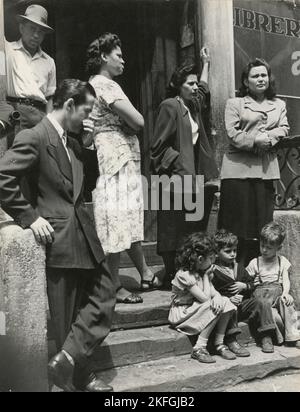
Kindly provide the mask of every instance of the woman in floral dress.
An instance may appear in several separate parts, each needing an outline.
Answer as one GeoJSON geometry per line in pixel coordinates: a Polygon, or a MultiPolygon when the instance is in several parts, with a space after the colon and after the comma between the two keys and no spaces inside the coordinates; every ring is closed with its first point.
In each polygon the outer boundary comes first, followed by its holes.
{"type": "Polygon", "coordinates": [[[97,152],[99,171],[99,177],[93,194],[94,212],[97,232],[103,248],[108,258],[108,263],[116,282],[117,302],[124,303],[139,303],[143,301],[139,295],[130,293],[120,283],[119,274],[120,252],[126,250],[136,266],[141,276],[141,289],[146,290],[159,286],[159,282],[147,265],[143,253],[141,243],[144,237],[144,216],[142,183],[140,165],[140,151],[139,142],[136,134],[144,125],[143,117],[133,106],[119,85],[113,79],[124,71],[124,61],[122,55],[120,39],[115,34],[105,33],[93,42],[89,47],[87,53],[87,70],[91,76],[89,81],[96,91],[97,98],[91,117],[95,124],[94,141],[97,152]]]}

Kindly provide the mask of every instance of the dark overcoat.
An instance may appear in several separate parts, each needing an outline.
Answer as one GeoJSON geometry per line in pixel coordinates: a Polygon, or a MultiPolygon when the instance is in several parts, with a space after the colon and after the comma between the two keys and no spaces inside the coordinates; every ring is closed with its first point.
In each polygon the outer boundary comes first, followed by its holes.
{"type": "MultiPolygon", "coordinates": [[[[209,117],[210,105],[210,96],[208,85],[204,82],[200,82],[198,97],[192,103],[192,111],[199,127],[199,135],[197,143],[193,145],[192,129],[187,108],[178,97],[165,99],[160,105],[151,149],[151,156],[152,172],[157,175],[180,176],[191,176],[193,180],[193,191],[195,187],[195,179],[197,175],[203,175],[205,182],[218,178],[219,174],[215,159],[211,142],[208,137],[210,127],[203,121],[209,117]]],[[[184,236],[195,231],[206,230],[214,193],[218,189],[212,185],[204,189],[205,212],[203,220],[196,222],[187,222],[185,218],[186,210],[158,210],[158,253],[176,250],[184,236]]]]}

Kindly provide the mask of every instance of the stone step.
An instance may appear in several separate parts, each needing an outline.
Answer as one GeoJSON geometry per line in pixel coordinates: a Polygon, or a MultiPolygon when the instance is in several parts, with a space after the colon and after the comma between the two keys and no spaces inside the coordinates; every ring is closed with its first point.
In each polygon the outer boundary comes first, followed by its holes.
{"type": "MultiPolygon", "coordinates": [[[[151,292],[145,292],[141,294],[144,301],[140,304],[117,304],[114,313],[113,320],[112,331],[126,329],[132,329],[155,326],[168,324],[168,318],[170,303],[171,292],[165,291],[153,291],[151,292]]],[[[48,312],[48,339],[50,340],[54,339],[53,326],[48,312]]]]}
{"type": "MultiPolygon", "coordinates": [[[[168,317],[170,305],[171,292],[158,290],[154,291],[141,293],[144,302],[140,304],[117,304],[115,310],[113,318],[112,331],[104,342],[108,342],[111,336],[115,336],[114,333],[118,331],[121,333],[131,332],[130,336],[134,336],[142,328],[165,325],[168,325],[168,317]]],[[[47,337],[48,335],[49,354],[51,355],[55,354],[56,349],[54,341],[54,336],[53,325],[51,321],[49,313],[48,314],[48,330],[47,337]]],[[[109,350],[105,347],[105,351],[109,350]]]]}
{"type": "MultiPolygon", "coordinates": [[[[106,344],[111,338],[113,343],[116,336],[122,336],[123,333],[125,338],[137,336],[142,336],[144,329],[142,328],[147,328],[164,325],[168,328],[168,317],[170,305],[171,292],[157,290],[155,291],[140,293],[143,298],[143,303],[139,304],[117,304],[115,309],[111,331],[104,344],[104,351],[108,351],[106,344]]],[[[48,313],[48,333],[49,353],[55,353],[54,335],[53,326],[48,313]]],[[[104,359],[107,357],[109,363],[109,356],[105,354],[104,359]]],[[[135,337],[134,341],[138,341],[135,337]]],[[[124,340],[121,337],[121,342],[124,340]]]]}
{"type": "MultiPolygon", "coordinates": [[[[139,292],[138,290],[140,282],[140,278],[136,269],[134,268],[125,268],[120,270],[120,274],[122,283],[128,290],[138,293],[140,293],[143,298],[143,303],[139,304],[117,304],[115,310],[113,321],[112,330],[125,329],[131,329],[150,326],[164,325],[168,324],[168,315],[171,298],[171,291],[166,291],[156,290],[148,292],[139,292]]],[[[48,313],[48,339],[50,340],[54,338],[53,327],[50,317],[49,310],[48,313]]],[[[154,273],[160,277],[162,276],[162,266],[155,266],[151,268],[154,273]]]]}
{"type": "MultiPolygon", "coordinates": [[[[102,370],[150,361],[173,356],[177,356],[190,353],[195,338],[189,338],[188,336],[178,332],[168,326],[161,326],[157,327],[145,328],[140,329],[116,331],[109,334],[105,341],[98,348],[93,356],[93,363],[98,370],[102,370]]],[[[239,323],[243,333],[239,337],[239,341],[247,346],[253,340],[249,332],[248,325],[244,323],[239,323]]]]}
{"type": "Polygon", "coordinates": [[[157,290],[155,291],[140,293],[143,298],[143,303],[139,304],[117,304],[115,311],[112,330],[123,329],[131,329],[168,324],[168,317],[170,306],[171,296],[171,292],[157,290]]]}
{"type": "Polygon", "coordinates": [[[300,352],[297,348],[275,347],[275,352],[271,354],[264,353],[254,345],[249,346],[251,356],[247,358],[238,358],[235,360],[228,361],[216,356],[216,364],[204,364],[190,358],[190,355],[182,355],[169,357],[162,359],[116,368],[98,373],[104,381],[112,385],[116,392],[188,392],[192,391],[199,392],[213,392],[225,390],[225,386],[233,386],[242,382],[262,378],[280,372],[300,369],[300,352]]]}

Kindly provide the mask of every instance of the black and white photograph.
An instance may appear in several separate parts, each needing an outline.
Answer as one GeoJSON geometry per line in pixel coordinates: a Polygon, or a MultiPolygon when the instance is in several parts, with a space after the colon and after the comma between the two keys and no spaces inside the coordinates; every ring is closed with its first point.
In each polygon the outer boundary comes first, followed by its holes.
{"type": "Polygon", "coordinates": [[[133,409],[140,407],[200,407],[199,392],[300,392],[300,0],[0,0],[0,392],[101,392],[100,406],[133,409]]]}

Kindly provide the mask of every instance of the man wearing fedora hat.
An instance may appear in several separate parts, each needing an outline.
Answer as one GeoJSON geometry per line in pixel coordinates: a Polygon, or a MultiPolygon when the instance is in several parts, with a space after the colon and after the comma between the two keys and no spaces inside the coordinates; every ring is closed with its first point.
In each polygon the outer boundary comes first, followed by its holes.
{"type": "Polygon", "coordinates": [[[53,32],[53,29],[47,24],[48,14],[46,9],[39,5],[31,5],[26,10],[24,15],[17,15],[21,37],[18,41],[12,42],[6,42],[7,80],[7,100],[14,108],[20,112],[20,129],[26,129],[35,126],[52,108],[52,100],[56,87],[56,69],[54,60],[40,48],[46,34],[53,32]]]}

